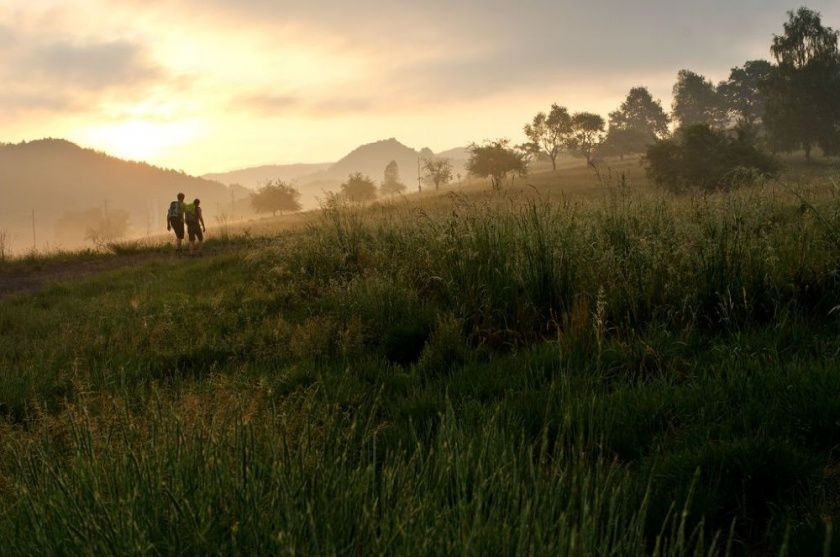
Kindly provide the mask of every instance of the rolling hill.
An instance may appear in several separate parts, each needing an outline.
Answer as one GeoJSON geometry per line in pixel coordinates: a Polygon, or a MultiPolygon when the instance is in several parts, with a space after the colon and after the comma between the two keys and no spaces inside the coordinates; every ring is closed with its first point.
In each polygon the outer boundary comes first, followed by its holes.
{"type": "Polygon", "coordinates": [[[267,181],[278,179],[286,181],[294,181],[302,177],[328,169],[332,163],[315,163],[309,164],[267,165],[252,167],[227,172],[204,174],[202,178],[226,184],[240,184],[251,188],[260,187],[267,181]]]}
{"type": "Polygon", "coordinates": [[[456,148],[436,154],[425,148],[418,151],[403,144],[395,138],[391,138],[359,146],[334,164],[304,164],[263,166],[244,169],[230,172],[204,175],[204,178],[217,180],[229,184],[241,184],[246,187],[257,188],[270,179],[281,179],[294,183],[302,193],[301,200],[306,208],[317,206],[318,199],[323,197],[327,192],[336,192],[350,173],[359,172],[369,176],[377,183],[382,180],[384,169],[391,161],[396,161],[399,167],[402,181],[412,190],[416,187],[418,172],[418,158],[434,156],[449,158],[455,167],[455,171],[463,173],[463,168],[468,156],[467,148],[456,148]]]}
{"type": "Polygon", "coordinates": [[[178,171],[159,168],[145,163],[126,161],[59,139],[43,139],[29,142],[0,145],[0,226],[12,248],[32,247],[33,209],[38,247],[73,247],[84,242],[84,236],[57,234],[56,224],[68,215],[79,214],[95,209],[127,212],[129,216],[129,232],[134,235],[165,231],[165,211],[168,204],[180,190],[190,198],[199,197],[210,212],[230,211],[231,201],[248,195],[242,188],[232,188],[218,182],[190,176],[178,171]]]}

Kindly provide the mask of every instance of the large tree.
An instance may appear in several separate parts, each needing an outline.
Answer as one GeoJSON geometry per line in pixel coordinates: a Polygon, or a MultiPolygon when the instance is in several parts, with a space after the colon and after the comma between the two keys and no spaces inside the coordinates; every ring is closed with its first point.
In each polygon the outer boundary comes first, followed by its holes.
{"type": "Polygon", "coordinates": [[[723,107],[728,117],[736,119],[739,124],[754,125],[763,120],[766,103],[766,89],[773,72],[773,65],[765,60],[753,60],[747,62],[741,67],[732,68],[728,79],[720,83],[717,88],[723,107]]]}
{"type": "Polygon", "coordinates": [[[795,12],[788,12],[789,20],[784,25],[784,34],[774,36],[771,53],[779,65],[769,81],[766,114],[766,125],[771,146],[776,150],[789,151],[800,148],[804,149],[806,158],[810,160],[812,148],[817,145],[828,155],[840,153],[840,53],[838,49],[838,31],[822,25],[820,14],[806,8],[801,8],[795,12]]]}
{"type": "Polygon", "coordinates": [[[396,161],[392,160],[386,167],[384,173],[384,178],[380,188],[380,193],[383,195],[395,195],[404,192],[407,186],[400,181],[399,167],[396,161]]]}
{"type": "Polygon", "coordinates": [[[534,147],[528,151],[544,153],[551,160],[552,168],[556,171],[556,160],[561,151],[567,144],[572,131],[572,119],[567,109],[556,104],[553,104],[548,114],[541,112],[534,117],[532,122],[524,127],[524,132],[529,141],[534,147]]]}
{"type": "Polygon", "coordinates": [[[509,175],[526,175],[525,154],[509,147],[509,140],[501,139],[494,141],[489,141],[482,145],[472,144],[469,148],[471,155],[467,163],[467,170],[471,175],[482,178],[490,178],[493,189],[497,190],[501,189],[504,179],[509,175]]]}
{"type": "Polygon", "coordinates": [[[377,196],[377,189],[375,183],[368,177],[358,172],[348,175],[348,180],[341,185],[341,194],[347,201],[360,203],[375,200],[377,196]]]}
{"type": "Polygon", "coordinates": [[[725,125],[725,113],[723,103],[713,83],[701,75],[689,70],[680,70],[673,91],[672,118],[678,123],[680,127],[699,124],[704,124],[716,127],[725,125]]]}
{"type": "Polygon", "coordinates": [[[279,179],[278,180],[270,181],[256,192],[251,194],[251,204],[253,209],[258,213],[271,213],[275,216],[277,212],[295,212],[301,210],[301,205],[299,201],[300,195],[299,191],[289,184],[279,179]]]}
{"type": "Polygon", "coordinates": [[[704,123],[680,128],[671,139],[658,141],[649,147],[645,160],[650,178],[658,185],[676,192],[697,188],[709,191],[719,189],[726,189],[753,182],[756,178],[774,176],[779,168],[774,158],[757,147],[750,135],[740,132],[735,134],[712,128],[704,123]]]}
{"type": "Polygon", "coordinates": [[[428,182],[434,184],[436,190],[438,190],[440,185],[449,183],[452,179],[453,173],[453,168],[449,159],[431,157],[422,160],[422,168],[423,178],[428,182]]]}
{"type": "Polygon", "coordinates": [[[602,116],[594,113],[585,112],[575,113],[572,119],[572,133],[569,139],[568,144],[571,151],[576,154],[585,158],[589,166],[593,166],[593,157],[596,148],[602,140],[605,126],[605,122],[602,116]]]}
{"type": "Polygon", "coordinates": [[[609,114],[609,127],[607,136],[599,150],[602,154],[623,156],[629,154],[644,153],[650,144],[667,136],[669,119],[662,107],[660,101],[654,100],[652,96],[646,87],[633,87],[619,109],[609,114]]]}

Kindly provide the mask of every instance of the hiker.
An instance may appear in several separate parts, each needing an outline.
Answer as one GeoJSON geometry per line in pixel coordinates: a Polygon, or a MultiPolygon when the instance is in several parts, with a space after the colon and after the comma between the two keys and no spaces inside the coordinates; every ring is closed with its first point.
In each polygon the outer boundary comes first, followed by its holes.
{"type": "Polygon", "coordinates": [[[189,249],[191,253],[200,250],[203,240],[203,232],[206,231],[202,211],[200,207],[200,201],[197,197],[191,204],[185,205],[185,218],[189,240],[189,249]]]}
{"type": "Polygon", "coordinates": [[[185,197],[185,193],[178,193],[176,201],[171,201],[167,214],[167,231],[174,230],[176,237],[176,252],[181,254],[182,248],[182,244],[185,234],[184,222],[185,208],[186,206],[184,202],[185,197]]]}

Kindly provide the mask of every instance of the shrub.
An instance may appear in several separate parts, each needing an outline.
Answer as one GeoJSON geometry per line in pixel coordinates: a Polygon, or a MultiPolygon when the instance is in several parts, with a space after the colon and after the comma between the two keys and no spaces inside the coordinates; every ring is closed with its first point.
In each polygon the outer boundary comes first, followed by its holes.
{"type": "Polygon", "coordinates": [[[734,132],[719,131],[702,124],[682,128],[674,138],[657,141],[648,148],[646,159],[648,175],[659,186],[672,191],[681,192],[693,188],[709,191],[731,189],[744,183],[747,176],[752,179],[774,177],[780,168],[774,158],[757,147],[752,135],[742,130],[734,132]]]}

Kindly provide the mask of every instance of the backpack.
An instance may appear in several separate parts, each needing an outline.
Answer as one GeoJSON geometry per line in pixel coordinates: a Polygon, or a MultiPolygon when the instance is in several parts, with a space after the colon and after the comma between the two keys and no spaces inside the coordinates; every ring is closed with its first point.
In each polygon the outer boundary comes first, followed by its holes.
{"type": "Polygon", "coordinates": [[[197,209],[195,205],[191,203],[184,206],[185,222],[193,224],[198,222],[197,215],[197,209]]]}
{"type": "Polygon", "coordinates": [[[167,215],[168,219],[176,218],[180,218],[180,201],[172,201],[169,207],[167,215]]]}

